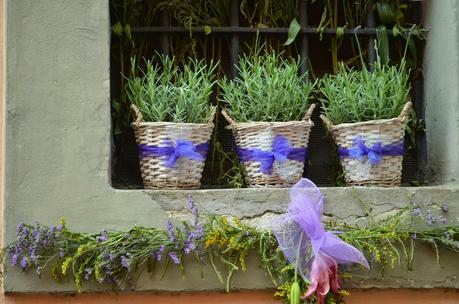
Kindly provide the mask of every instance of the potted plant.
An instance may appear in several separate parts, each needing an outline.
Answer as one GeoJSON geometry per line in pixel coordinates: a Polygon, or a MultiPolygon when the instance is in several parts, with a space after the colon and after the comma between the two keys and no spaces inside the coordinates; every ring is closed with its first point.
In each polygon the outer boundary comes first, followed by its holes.
{"type": "Polygon", "coordinates": [[[209,100],[214,82],[214,73],[216,65],[208,65],[203,61],[189,59],[180,70],[174,63],[174,58],[157,55],[159,65],[147,60],[145,70],[136,75],[136,60],[132,60],[132,76],[127,79],[126,91],[135,115],[135,120],[132,124],[137,142],[142,177],[145,188],[195,189],[200,187],[200,181],[213,127],[213,118],[215,114],[215,106],[211,105],[209,100]]]}
{"type": "Polygon", "coordinates": [[[298,75],[300,60],[286,59],[280,54],[266,52],[262,54],[258,53],[250,57],[245,55],[240,59],[238,68],[239,76],[232,80],[222,79],[219,83],[222,89],[222,99],[227,107],[221,112],[229,123],[236,141],[238,156],[245,169],[245,179],[248,187],[288,187],[294,184],[302,177],[307,151],[307,147],[310,129],[313,124],[310,118],[315,105],[311,104],[308,110],[309,100],[314,85],[308,79],[306,74],[298,75]]]}
{"type": "Polygon", "coordinates": [[[345,180],[348,185],[377,186],[398,186],[401,182],[402,163],[404,151],[404,143],[405,129],[411,112],[409,71],[404,58],[398,66],[383,65],[378,53],[373,67],[374,71],[368,71],[362,61],[363,70],[357,70],[341,65],[338,74],[325,76],[321,81],[320,87],[322,110],[321,118],[332,135],[338,148],[338,153],[344,173],[345,180]]]}

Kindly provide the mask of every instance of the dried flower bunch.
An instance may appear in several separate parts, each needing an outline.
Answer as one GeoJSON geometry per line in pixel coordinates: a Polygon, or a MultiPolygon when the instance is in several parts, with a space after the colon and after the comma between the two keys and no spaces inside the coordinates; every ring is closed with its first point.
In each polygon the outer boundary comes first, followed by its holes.
{"type": "MultiPolygon", "coordinates": [[[[39,275],[48,268],[57,282],[71,274],[77,288],[81,292],[84,281],[95,281],[102,284],[108,284],[118,289],[128,289],[133,288],[139,272],[145,269],[151,272],[161,266],[164,274],[169,264],[176,264],[184,271],[183,260],[185,256],[194,256],[198,263],[212,265],[221,283],[225,281],[215,262],[220,262],[227,267],[226,288],[230,289],[232,276],[236,270],[246,270],[246,260],[250,252],[258,252],[261,264],[278,289],[276,296],[280,297],[284,303],[290,303],[292,284],[295,280],[295,268],[284,256],[272,231],[248,225],[233,217],[217,216],[208,216],[204,222],[200,221],[197,208],[190,196],[188,204],[194,220],[175,225],[168,221],[166,229],[146,227],[134,227],[128,231],[111,232],[104,230],[97,234],[80,233],[69,231],[63,220],[55,227],[47,227],[39,224],[29,225],[21,224],[17,225],[16,240],[3,249],[1,258],[8,256],[11,265],[20,267],[23,271],[34,270],[39,275]]],[[[426,212],[418,205],[411,203],[405,208],[394,214],[379,220],[373,219],[370,212],[368,226],[351,226],[334,222],[325,223],[327,230],[340,231],[337,237],[363,251],[370,264],[377,267],[383,274],[385,266],[393,267],[397,264],[411,269],[415,250],[414,242],[424,242],[432,247],[438,257],[440,246],[459,253],[459,226],[447,223],[448,205],[445,203],[430,206],[426,212]],[[427,229],[414,229],[425,223],[431,226],[427,229]]],[[[338,303],[340,298],[348,293],[341,289],[338,294],[329,293],[324,301],[328,304],[338,303]]],[[[305,292],[310,286],[302,280],[292,293],[305,292]]],[[[310,302],[315,303],[318,299],[311,294],[310,302]]]]}

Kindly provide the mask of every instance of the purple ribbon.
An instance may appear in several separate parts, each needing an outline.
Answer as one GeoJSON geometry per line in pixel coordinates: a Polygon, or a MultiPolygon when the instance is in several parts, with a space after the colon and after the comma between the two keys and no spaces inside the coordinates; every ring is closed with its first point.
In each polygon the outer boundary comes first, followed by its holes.
{"type": "Polygon", "coordinates": [[[383,145],[379,140],[370,147],[366,146],[365,139],[361,136],[356,136],[353,140],[353,146],[349,148],[345,148],[339,147],[338,152],[341,158],[350,157],[350,158],[361,159],[366,156],[371,165],[375,165],[379,164],[383,156],[398,156],[403,155],[404,151],[403,142],[395,144],[387,145],[383,145]]]}
{"type": "Polygon", "coordinates": [[[174,168],[176,165],[176,161],[180,158],[185,158],[197,161],[202,161],[205,159],[209,145],[208,142],[196,145],[191,141],[181,139],[177,139],[174,146],[173,142],[169,140],[165,141],[165,146],[158,146],[138,145],[138,151],[141,158],[149,157],[156,156],[154,157],[166,156],[168,157],[166,161],[165,165],[170,168],[174,168]]]}
{"type": "Polygon", "coordinates": [[[304,162],[307,154],[306,148],[295,148],[291,146],[289,140],[285,136],[281,135],[277,135],[274,139],[272,145],[272,151],[267,151],[256,148],[246,149],[248,148],[238,148],[237,151],[239,157],[241,161],[245,162],[250,161],[256,161],[261,163],[260,171],[264,174],[271,175],[274,162],[275,161],[283,162],[289,159],[292,160],[304,162]]]}
{"type": "Polygon", "coordinates": [[[290,189],[290,201],[287,214],[273,222],[273,230],[278,241],[280,247],[290,262],[295,264],[301,276],[306,280],[314,282],[316,269],[314,269],[318,262],[323,262],[322,269],[324,273],[328,273],[329,269],[334,263],[345,264],[358,263],[368,268],[368,263],[362,253],[354,247],[346,243],[338,237],[334,231],[326,231],[322,223],[322,218],[324,199],[323,195],[313,182],[307,179],[303,178],[290,189]]]}

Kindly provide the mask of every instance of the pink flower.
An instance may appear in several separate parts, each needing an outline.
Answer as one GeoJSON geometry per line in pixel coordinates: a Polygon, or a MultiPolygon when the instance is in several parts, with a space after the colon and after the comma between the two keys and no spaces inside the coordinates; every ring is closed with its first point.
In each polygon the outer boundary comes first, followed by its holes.
{"type": "Polygon", "coordinates": [[[309,288],[306,292],[301,298],[303,300],[307,299],[315,292],[317,297],[318,303],[323,304],[325,299],[326,294],[328,293],[331,288],[334,293],[337,293],[340,287],[340,283],[339,283],[337,262],[334,259],[322,252],[315,256],[311,266],[311,271],[310,276],[311,280],[311,284],[309,288]]]}

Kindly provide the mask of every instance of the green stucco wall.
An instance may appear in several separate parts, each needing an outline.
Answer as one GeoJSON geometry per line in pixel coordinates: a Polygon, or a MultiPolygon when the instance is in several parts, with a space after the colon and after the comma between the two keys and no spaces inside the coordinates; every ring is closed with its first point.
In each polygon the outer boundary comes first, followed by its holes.
{"type": "MultiPolygon", "coordinates": [[[[189,191],[165,191],[115,190],[109,186],[110,140],[109,79],[109,48],[110,32],[107,0],[7,0],[7,64],[5,180],[5,242],[13,240],[15,225],[20,222],[54,224],[62,217],[66,218],[69,227],[74,230],[97,232],[103,229],[125,229],[134,225],[162,226],[168,217],[183,218],[189,216],[184,209],[189,191]]],[[[412,194],[416,202],[426,205],[445,201],[450,202],[449,222],[459,221],[459,188],[452,186],[386,189],[366,188],[323,188],[327,198],[326,213],[347,222],[366,221],[357,198],[361,198],[373,207],[376,214],[384,215],[404,206],[412,194]]],[[[232,214],[261,225],[266,225],[270,219],[285,210],[288,198],[287,190],[278,189],[256,190],[242,189],[238,190],[209,190],[193,191],[194,198],[201,210],[209,213],[232,214]]],[[[432,249],[419,248],[416,272],[395,271],[382,279],[358,279],[361,287],[430,287],[434,286],[459,287],[457,280],[459,269],[451,254],[444,253],[441,266],[436,265],[432,249]]],[[[428,105],[435,101],[449,106],[448,115],[458,115],[457,88],[458,78],[457,59],[453,51],[444,53],[441,60],[455,66],[444,83],[435,79],[442,75],[436,69],[437,46],[428,46],[426,98],[428,105]],[[435,94],[436,89],[443,94],[435,94]]],[[[211,270],[207,269],[205,278],[201,279],[195,265],[189,262],[187,275],[183,280],[178,270],[171,271],[163,281],[143,275],[137,286],[137,290],[189,290],[222,289],[211,270]]],[[[6,292],[73,292],[71,283],[57,284],[47,277],[38,278],[33,274],[26,274],[6,266],[4,287],[6,292]]],[[[441,36],[452,27],[457,28],[456,10],[452,8],[454,1],[438,0],[427,3],[435,13],[426,17],[432,28],[428,43],[442,41],[441,36]],[[444,11],[447,15],[436,16],[437,9],[444,11]]],[[[235,276],[234,288],[259,289],[272,287],[270,281],[257,267],[257,261],[252,261],[252,270],[235,276]]],[[[428,122],[429,140],[443,135],[448,129],[434,110],[428,122]],[[429,125],[431,119],[436,125],[429,125]]],[[[457,173],[457,153],[448,152],[448,156],[442,157],[446,163],[438,173],[447,180],[457,173]]],[[[431,147],[429,159],[434,163],[437,147],[431,147]]],[[[435,144],[443,144],[447,139],[436,139],[435,144]]],[[[96,285],[87,290],[101,290],[96,285]]]]}

